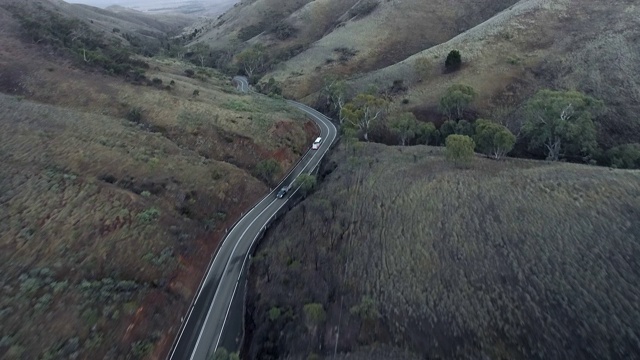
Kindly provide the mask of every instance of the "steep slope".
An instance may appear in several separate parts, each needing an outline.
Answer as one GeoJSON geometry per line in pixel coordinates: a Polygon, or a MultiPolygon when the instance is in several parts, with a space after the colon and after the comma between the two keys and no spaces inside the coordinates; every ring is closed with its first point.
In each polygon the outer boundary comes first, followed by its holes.
{"type": "Polygon", "coordinates": [[[389,111],[411,111],[422,121],[443,122],[437,103],[447,87],[458,82],[473,86],[479,95],[472,109],[474,117],[486,117],[505,124],[515,133],[520,133],[523,102],[541,88],[575,89],[604,101],[606,110],[599,118],[599,144],[604,150],[619,144],[638,142],[640,138],[640,122],[635,115],[640,109],[640,84],[636,75],[640,63],[639,30],[640,8],[631,0],[613,2],[568,0],[472,1],[464,3],[445,1],[312,1],[259,0],[241,3],[221,17],[217,25],[196,40],[221,47],[240,42],[240,48],[258,43],[267,45],[271,60],[270,70],[261,75],[263,80],[273,77],[282,84],[284,95],[320,105],[318,96],[328,75],[348,80],[352,94],[374,87],[386,94],[395,81],[408,87],[408,91],[392,94],[393,102],[389,111]],[[460,71],[445,74],[443,65],[448,52],[455,49],[462,53],[463,65],[460,71]]]}
{"type": "Polygon", "coordinates": [[[0,4],[0,147],[0,288],[0,359],[75,358],[163,358],[171,344],[206,267],[226,229],[247,208],[268,191],[269,182],[280,177],[306,147],[316,128],[282,101],[237,94],[227,77],[171,59],[155,59],[138,56],[125,42],[114,43],[109,40],[119,38],[110,29],[103,34],[86,18],[80,18],[57,3],[34,1],[10,2],[45,22],[35,23],[15,16],[17,10],[6,1],[0,4]],[[82,30],[96,45],[96,52],[85,61],[75,39],[67,37],[67,29],[82,30]],[[110,73],[101,64],[122,65],[123,53],[137,65],[147,64],[147,69],[135,68],[122,73],[110,73]],[[258,171],[264,160],[274,165],[270,174],[258,171]],[[23,25],[34,27],[28,33],[23,25]]]}
{"type": "MultiPolygon", "coordinates": [[[[348,79],[354,93],[374,86],[384,91],[398,80],[408,87],[408,92],[395,95],[390,112],[410,110],[424,121],[442,122],[436,105],[446,88],[455,83],[472,85],[480,96],[473,105],[478,117],[487,117],[506,124],[516,133],[520,131],[521,104],[540,88],[577,89],[604,101],[606,110],[599,120],[599,143],[605,149],[622,143],[637,142],[640,138],[640,123],[635,115],[640,109],[640,84],[636,75],[640,61],[640,48],[637,40],[640,36],[640,10],[633,1],[622,1],[609,4],[594,0],[586,1],[565,0],[561,1],[521,0],[498,14],[452,38],[443,36],[421,45],[405,46],[406,40],[398,36],[402,31],[382,32],[364,25],[366,19],[348,23],[315,43],[307,50],[280,65],[264,77],[273,76],[283,84],[285,95],[302,98],[313,104],[326,76],[336,74],[348,79]],[[443,66],[447,53],[455,48],[463,54],[463,68],[457,72],[445,75],[443,66]],[[424,49],[405,59],[407,53],[382,46],[376,39],[383,37],[395,39],[391,44],[413,50],[424,45],[424,49]],[[373,55],[367,48],[374,49],[398,62],[377,70],[370,63],[384,57],[373,55]],[[341,48],[360,50],[355,56],[339,61],[340,54],[333,50],[341,48]],[[424,70],[416,71],[418,61],[422,62],[424,70]]],[[[382,18],[384,12],[376,10],[370,17],[378,15],[381,23],[389,27],[405,18],[422,14],[422,8],[407,1],[395,6],[405,6],[394,18],[382,18]]],[[[408,38],[423,39],[422,33],[451,34],[443,25],[428,29],[412,21],[408,38]]],[[[390,9],[394,7],[392,2],[385,5],[390,9]]]]}
{"type": "Polygon", "coordinates": [[[447,40],[465,30],[489,18],[515,2],[515,0],[485,1],[464,1],[453,6],[447,1],[432,1],[426,2],[417,0],[399,1],[351,0],[347,1],[327,0],[314,1],[300,0],[260,0],[252,2],[239,2],[234,9],[222,16],[215,27],[202,35],[198,41],[209,43],[214,47],[223,46],[236,38],[253,43],[270,44],[275,50],[296,47],[307,49],[293,61],[289,71],[308,73],[318,66],[325,65],[327,60],[335,56],[335,48],[349,48],[359,53],[351,61],[351,71],[365,72],[392,64],[416,52],[447,40]],[[284,36],[273,27],[278,24],[286,24],[291,31],[290,35],[284,36]]]}
{"type": "Polygon", "coordinates": [[[579,165],[517,160],[500,162],[479,158],[468,168],[458,168],[445,161],[441,149],[422,146],[404,148],[362,143],[340,146],[331,157],[319,189],[282,218],[266,236],[253,258],[247,319],[252,336],[246,340],[249,359],[303,359],[313,357],[331,359],[335,351],[354,354],[342,358],[394,359],[412,358],[411,352],[428,359],[596,359],[635,358],[640,356],[639,338],[640,305],[635,301],[640,280],[640,267],[635,256],[640,249],[640,172],[616,170],[579,165]],[[392,348],[380,353],[367,347],[385,345],[392,348]]]}
{"type": "Polygon", "coordinates": [[[599,141],[604,148],[621,143],[640,141],[640,122],[635,115],[640,109],[640,80],[635,75],[640,69],[640,8],[632,1],[605,3],[598,1],[551,1],[532,0],[522,1],[499,15],[443,44],[430,48],[389,67],[357,77],[352,83],[354,88],[362,90],[373,84],[380,88],[387,88],[396,80],[403,80],[410,92],[398,96],[393,109],[409,109],[425,120],[438,122],[437,107],[438,101],[447,87],[455,83],[463,83],[473,86],[480,96],[475,105],[480,117],[489,117],[509,125],[515,133],[519,132],[522,115],[518,110],[524,101],[540,88],[576,89],[604,101],[607,110],[599,120],[599,141]],[[463,70],[452,74],[442,74],[445,56],[452,49],[460,50],[464,60],[463,70]],[[431,70],[427,75],[417,73],[415,65],[421,58],[431,62],[431,70]],[[399,105],[400,99],[408,99],[409,105],[399,105]]]}

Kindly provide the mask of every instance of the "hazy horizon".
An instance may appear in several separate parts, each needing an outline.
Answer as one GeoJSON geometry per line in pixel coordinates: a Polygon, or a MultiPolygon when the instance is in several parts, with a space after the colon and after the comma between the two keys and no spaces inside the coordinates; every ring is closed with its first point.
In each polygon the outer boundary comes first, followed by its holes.
{"type": "Polygon", "coordinates": [[[192,3],[217,4],[225,4],[240,1],[238,0],[159,0],[161,1],[155,0],[64,0],[69,3],[84,4],[104,8],[113,5],[117,5],[134,9],[142,10],[146,10],[171,7],[175,7],[192,3]]]}

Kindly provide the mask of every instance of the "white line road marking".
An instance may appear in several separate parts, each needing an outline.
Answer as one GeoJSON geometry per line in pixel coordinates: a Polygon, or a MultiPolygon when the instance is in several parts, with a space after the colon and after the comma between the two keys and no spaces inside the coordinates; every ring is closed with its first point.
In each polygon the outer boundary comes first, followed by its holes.
{"type": "MultiPolygon", "coordinates": [[[[270,209],[277,200],[269,197],[279,189],[277,187],[249,210],[246,215],[239,219],[225,238],[231,237],[233,232],[240,228],[241,224],[250,217],[248,215],[255,211],[266,201],[272,200],[245,228],[232,249],[229,257],[226,261],[220,280],[215,291],[213,299],[199,333],[195,346],[192,350],[191,359],[194,359],[197,350],[202,338],[206,325],[209,321],[213,307],[220,292],[224,277],[224,275],[229,269],[232,260],[241,241],[252,226],[266,211],[270,209]]],[[[311,158],[306,160],[306,163],[302,169],[297,171],[295,167],[285,176],[285,179],[294,174],[294,181],[300,175],[304,173],[311,164],[313,169],[319,165],[320,161],[328,151],[335,140],[337,136],[337,129],[330,119],[323,114],[303,104],[287,100],[287,103],[306,113],[316,121],[321,127],[321,135],[326,128],[327,138],[332,135],[331,141],[326,141],[328,145],[322,153],[315,151],[311,158]],[[315,159],[319,154],[320,160],[315,159]]],[[[261,232],[265,230],[266,226],[278,213],[287,202],[287,200],[281,203],[253,238],[246,253],[235,284],[229,304],[225,313],[222,326],[216,340],[213,350],[215,352],[219,345],[238,286],[240,280],[252,248],[261,232]]],[[[211,263],[211,265],[186,318],[183,323],[188,323],[196,303],[203,291],[206,283],[210,281],[216,262],[219,258],[216,256],[211,263]]],[[[240,87],[242,91],[251,91],[248,83],[244,78],[238,77],[233,80],[240,83],[240,87]]],[[[178,344],[184,332],[184,327],[176,342],[176,348],[173,349],[170,358],[173,358],[178,344]]],[[[223,241],[218,252],[221,253],[224,246],[229,243],[223,241]]],[[[299,190],[297,187],[289,197],[293,196],[299,190]]],[[[308,149],[301,159],[304,159],[310,151],[308,149]]]]}
{"type": "MultiPolygon", "coordinates": [[[[202,327],[190,359],[193,359],[195,355],[195,351],[198,347],[200,341],[205,328],[205,325],[210,316],[213,306],[210,306],[206,317],[202,327]]],[[[244,235],[251,227],[260,217],[264,212],[268,210],[274,201],[273,201],[266,207],[261,211],[247,227],[243,233],[241,234],[239,239],[242,239],[244,235]]],[[[224,269],[223,274],[225,274],[227,270],[229,264],[237,247],[241,243],[238,241],[234,247],[224,269]]],[[[216,291],[213,299],[211,305],[215,303],[216,298],[218,297],[219,291],[216,291]]]]}

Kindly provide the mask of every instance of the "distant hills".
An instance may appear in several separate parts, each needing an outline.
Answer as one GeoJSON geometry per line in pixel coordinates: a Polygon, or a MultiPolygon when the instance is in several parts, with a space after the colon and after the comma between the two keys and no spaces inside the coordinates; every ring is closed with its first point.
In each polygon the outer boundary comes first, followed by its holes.
{"type": "Polygon", "coordinates": [[[103,8],[107,8],[113,11],[117,11],[119,7],[124,7],[145,12],[177,12],[187,14],[196,14],[206,16],[213,16],[218,15],[227,10],[235,4],[238,0],[205,0],[201,1],[183,0],[165,1],[143,0],[125,1],[127,0],[88,0],[84,1],[68,1],[71,3],[81,3],[103,8]]]}

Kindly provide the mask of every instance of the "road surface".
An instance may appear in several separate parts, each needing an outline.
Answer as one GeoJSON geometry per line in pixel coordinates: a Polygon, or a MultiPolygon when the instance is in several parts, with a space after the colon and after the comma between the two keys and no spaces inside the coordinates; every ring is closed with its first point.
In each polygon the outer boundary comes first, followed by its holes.
{"type": "MultiPolygon", "coordinates": [[[[231,311],[233,304],[244,299],[237,299],[236,294],[242,292],[237,288],[244,285],[244,270],[254,243],[271,220],[286,204],[290,196],[297,191],[293,188],[282,200],[275,197],[277,191],[283,186],[290,186],[300,174],[310,172],[317,166],[336,138],[338,131],[328,117],[305,105],[292,101],[286,102],[308,114],[319,126],[323,140],[319,150],[308,150],[297,165],[275,189],[244,215],[228,233],[210,265],[184,322],[177,339],[169,355],[170,360],[208,360],[209,356],[215,352],[223,340],[224,328],[232,325],[237,328],[242,326],[242,315],[231,311]]],[[[246,77],[235,77],[234,81],[241,92],[250,92],[246,77]]]]}

